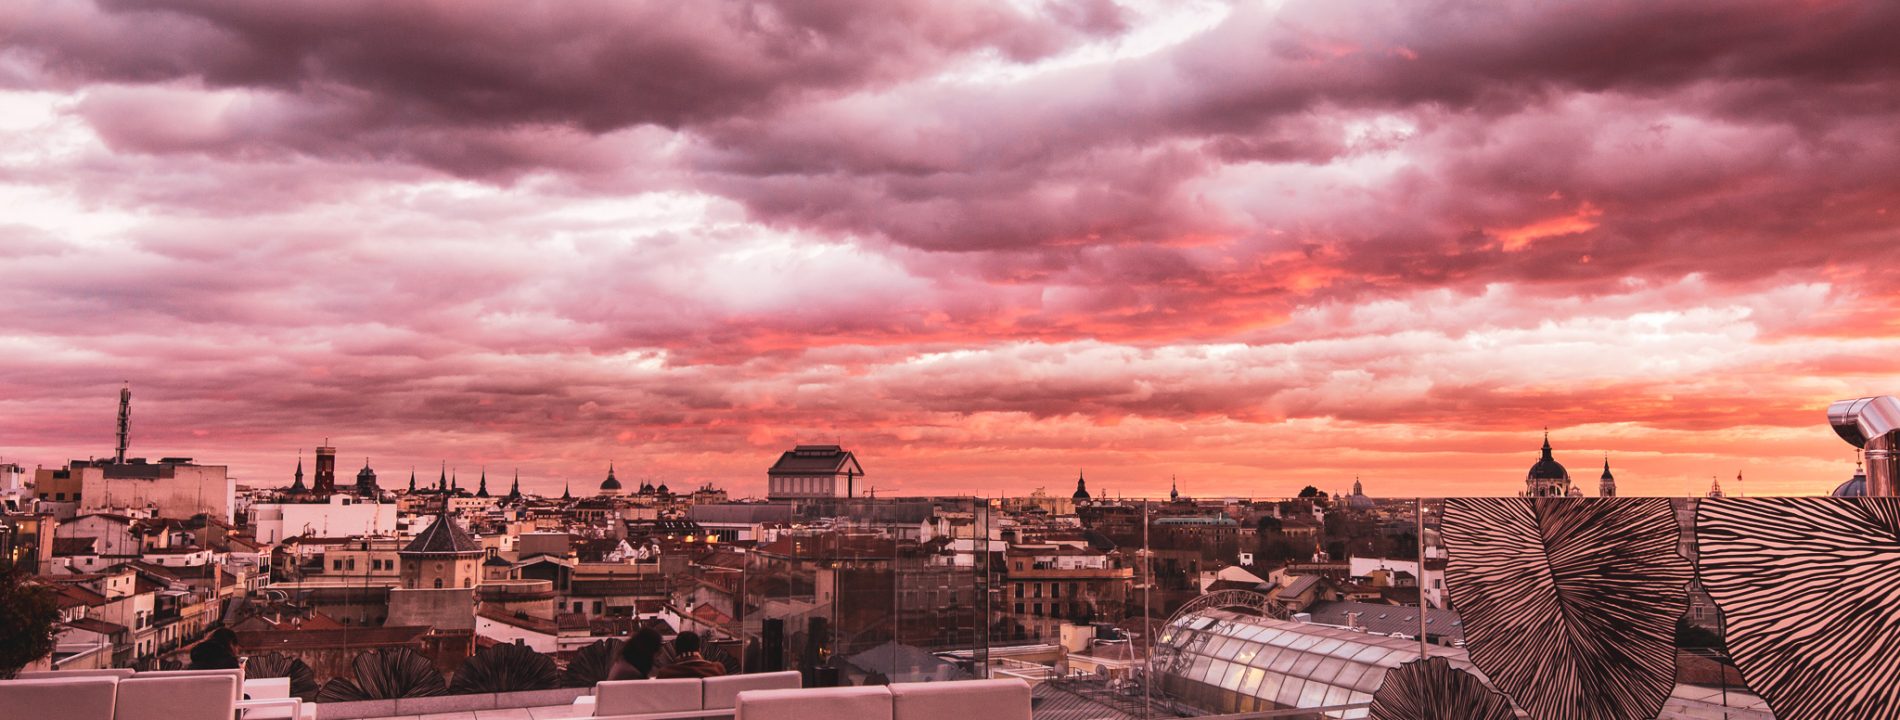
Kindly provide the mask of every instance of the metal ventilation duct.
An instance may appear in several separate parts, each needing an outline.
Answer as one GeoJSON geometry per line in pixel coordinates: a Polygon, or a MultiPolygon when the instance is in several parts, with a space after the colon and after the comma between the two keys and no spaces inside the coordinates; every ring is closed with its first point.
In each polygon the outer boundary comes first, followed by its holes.
{"type": "Polygon", "coordinates": [[[1828,407],[1829,422],[1838,435],[1851,444],[1862,449],[1866,468],[1866,495],[1888,497],[1900,495],[1900,401],[1890,395],[1836,401],[1828,407]]]}

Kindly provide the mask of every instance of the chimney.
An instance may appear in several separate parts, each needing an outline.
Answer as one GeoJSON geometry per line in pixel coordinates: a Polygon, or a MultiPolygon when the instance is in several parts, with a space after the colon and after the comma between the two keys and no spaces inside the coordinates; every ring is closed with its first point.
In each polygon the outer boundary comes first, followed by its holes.
{"type": "Polygon", "coordinates": [[[1866,495],[1884,497],[1900,496],[1900,401],[1891,396],[1876,396],[1835,402],[1828,407],[1829,422],[1838,435],[1851,444],[1862,450],[1866,467],[1866,495]]]}

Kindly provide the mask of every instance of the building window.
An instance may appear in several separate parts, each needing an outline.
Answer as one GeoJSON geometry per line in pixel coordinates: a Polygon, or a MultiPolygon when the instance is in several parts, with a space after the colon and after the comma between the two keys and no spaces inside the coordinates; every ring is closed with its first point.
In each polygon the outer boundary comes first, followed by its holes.
{"type": "Polygon", "coordinates": [[[1035,603],[1033,606],[1033,614],[1038,617],[1041,617],[1043,614],[1043,603],[1035,603]]]}
{"type": "Polygon", "coordinates": [[[1014,610],[1016,614],[1020,615],[1024,613],[1024,604],[1020,602],[1014,604],[1014,610]]]}
{"type": "Polygon", "coordinates": [[[342,571],[343,567],[343,561],[340,559],[334,559],[332,565],[333,563],[333,572],[338,572],[342,571]]]}
{"type": "Polygon", "coordinates": [[[434,581],[434,588],[439,589],[443,588],[443,582],[441,578],[436,578],[434,581]]]}
{"type": "Polygon", "coordinates": [[[1019,599],[1025,597],[1024,587],[1024,583],[1019,582],[1015,584],[1015,597],[1019,599]]]}
{"type": "Polygon", "coordinates": [[[1051,597],[1054,598],[1061,598],[1061,587],[1060,583],[1050,583],[1051,597]]]}
{"type": "Polygon", "coordinates": [[[65,492],[56,492],[55,497],[56,501],[65,501],[65,492]]]}

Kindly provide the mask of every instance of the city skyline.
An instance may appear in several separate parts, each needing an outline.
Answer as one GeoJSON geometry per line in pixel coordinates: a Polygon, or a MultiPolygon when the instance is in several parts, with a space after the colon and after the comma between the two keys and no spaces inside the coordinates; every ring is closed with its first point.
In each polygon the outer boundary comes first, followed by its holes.
{"type": "Polygon", "coordinates": [[[877,3],[652,6],[602,2],[523,7],[34,3],[0,12],[10,43],[0,51],[0,258],[9,270],[0,297],[0,460],[50,466],[112,451],[112,396],[133,384],[133,456],[192,455],[258,487],[288,485],[298,451],[329,437],[345,467],[367,455],[385,481],[449,461],[463,476],[518,468],[536,493],[599,481],[614,461],[624,476],[759,494],[772,456],[796,443],[840,443],[858,451],[880,493],[1061,493],[1079,468],[1108,493],[1161,496],[1174,475],[1191,495],[1268,496],[1348,488],[1356,475],[1380,496],[1511,494],[1549,427],[1558,458],[1582,478],[1608,453],[1626,495],[1682,495],[1743,472],[1750,494],[1823,494],[1852,473],[1854,458],[1824,422],[1829,401],[1896,392],[1896,296],[1882,275],[1900,256],[1895,226],[1895,6],[1655,3],[1581,9],[1523,3],[1479,13],[1420,3],[1117,3],[1079,2],[877,3]]]}

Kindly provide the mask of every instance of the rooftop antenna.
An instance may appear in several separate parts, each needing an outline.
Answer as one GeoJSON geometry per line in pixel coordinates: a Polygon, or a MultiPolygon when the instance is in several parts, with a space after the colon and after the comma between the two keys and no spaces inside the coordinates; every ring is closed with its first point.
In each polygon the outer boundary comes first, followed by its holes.
{"type": "Polygon", "coordinates": [[[115,464],[123,464],[128,446],[129,434],[130,395],[129,380],[124,382],[121,390],[117,426],[117,445],[115,455],[115,464]]]}

